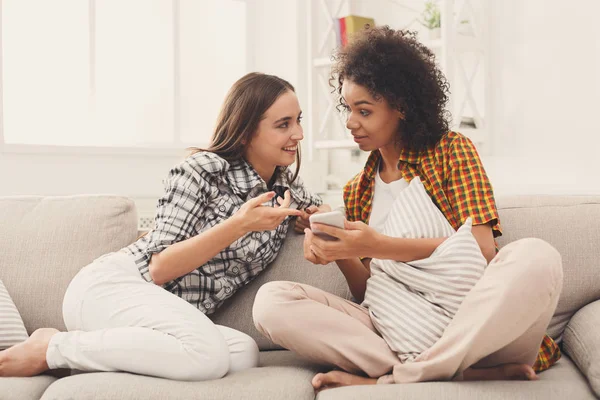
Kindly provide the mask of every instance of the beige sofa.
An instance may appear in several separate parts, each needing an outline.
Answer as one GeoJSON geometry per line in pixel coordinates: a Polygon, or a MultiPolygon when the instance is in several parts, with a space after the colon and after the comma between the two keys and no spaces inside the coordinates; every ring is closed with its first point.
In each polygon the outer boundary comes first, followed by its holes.
{"type": "MultiPolygon", "coordinates": [[[[327,390],[318,394],[317,399],[477,399],[594,399],[600,392],[600,197],[523,197],[499,199],[500,214],[506,234],[500,240],[501,245],[523,237],[541,237],[557,247],[563,257],[565,274],[564,289],[550,331],[555,338],[563,336],[564,356],[556,366],[541,374],[538,382],[442,382],[354,387],[327,390]]],[[[290,280],[308,283],[345,297],[350,295],[344,280],[335,266],[315,266],[305,261],[301,254],[301,236],[291,233],[275,262],[254,282],[239,293],[217,313],[214,321],[248,333],[255,338],[261,349],[260,367],[232,374],[220,380],[194,383],[173,381],[124,373],[73,373],[66,371],[29,378],[0,378],[0,400],[137,399],[315,399],[309,379],[322,368],[299,359],[288,351],[280,350],[257,332],[252,324],[251,309],[255,294],[262,283],[271,280],[290,280]]],[[[64,329],[61,313],[61,302],[66,286],[79,269],[101,254],[118,249],[136,239],[136,210],[131,199],[112,196],[76,196],[72,197],[0,197],[0,275],[21,313],[28,331],[47,326],[64,329]]]]}

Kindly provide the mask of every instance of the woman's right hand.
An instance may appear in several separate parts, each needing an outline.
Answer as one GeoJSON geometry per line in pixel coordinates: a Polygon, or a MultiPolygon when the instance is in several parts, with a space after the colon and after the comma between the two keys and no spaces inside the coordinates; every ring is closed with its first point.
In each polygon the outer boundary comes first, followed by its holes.
{"type": "Polygon", "coordinates": [[[264,206],[261,204],[268,202],[275,196],[275,192],[268,192],[247,201],[232,217],[236,219],[245,232],[273,230],[277,228],[284,220],[287,216],[297,216],[301,215],[301,211],[289,208],[291,201],[291,196],[289,191],[285,191],[284,199],[281,204],[274,207],[268,206],[264,206]]]}

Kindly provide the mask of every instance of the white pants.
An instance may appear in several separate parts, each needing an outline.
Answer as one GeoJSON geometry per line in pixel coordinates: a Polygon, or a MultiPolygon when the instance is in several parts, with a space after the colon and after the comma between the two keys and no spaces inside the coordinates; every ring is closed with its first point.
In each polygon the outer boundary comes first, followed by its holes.
{"type": "Polygon", "coordinates": [[[95,261],[81,270],[71,282],[66,292],[63,304],[63,316],[68,332],[62,332],[52,336],[46,356],[50,369],[65,368],[87,371],[123,371],[177,380],[196,381],[217,379],[231,372],[258,366],[258,348],[254,340],[247,335],[227,327],[216,325],[204,314],[186,301],[156,285],[146,282],[141,276],[132,258],[125,253],[112,253],[95,261]]]}

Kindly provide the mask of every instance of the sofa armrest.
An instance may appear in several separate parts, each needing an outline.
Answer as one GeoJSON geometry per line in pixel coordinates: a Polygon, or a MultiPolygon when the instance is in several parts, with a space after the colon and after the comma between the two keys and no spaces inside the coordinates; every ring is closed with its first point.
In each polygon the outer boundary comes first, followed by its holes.
{"type": "Polygon", "coordinates": [[[567,325],[563,337],[563,346],[564,350],[587,378],[596,395],[600,397],[600,300],[597,300],[585,306],[575,313],[567,325]]]}

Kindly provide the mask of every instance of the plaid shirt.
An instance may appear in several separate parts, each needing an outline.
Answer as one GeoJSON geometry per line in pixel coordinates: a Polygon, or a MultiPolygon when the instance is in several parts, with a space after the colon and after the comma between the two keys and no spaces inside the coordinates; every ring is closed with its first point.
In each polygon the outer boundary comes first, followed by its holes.
{"type": "MultiPolygon", "coordinates": [[[[469,139],[458,133],[450,132],[443,136],[436,146],[420,153],[403,150],[400,155],[398,167],[403,173],[405,180],[410,181],[414,176],[419,176],[431,198],[456,231],[470,216],[474,225],[491,223],[494,237],[499,237],[502,233],[492,188],[473,143],[469,139]]],[[[372,151],[363,170],[345,185],[343,194],[347,217],[351,221],[362,221],[367,223],[371,212],[376,170],[381,158],[379,151],[372,151]]],[[[547,334],[543,340],[534,368],[539,373],[557,362],[561,356],[559,348],[547,334]]]]}
{"type": "MultiPolygon", "coordinates": [[[[211,152],[197,152],[171,170],[165,184],[165,193],[158,203],[155,226],[148,234],[123,250],[132,255],[144,279],[151,281],[148,265],[152,254],[160,252],[172,244],[191,238],[229,218],[248,200],[268,191],[267,184],[244,159],[230,163],[211,152]]],[[[206,314],[211,314],[240,288],[257,276],[277,256],[287,232],[291,217],[287,217],[275,230],[249,233],[234,242],[210,260],[189,273],[164,284],[164,288],[187,301],[206,314]]],[[[322,205],[321,199],[307,191],[299,178],[290,184],[292,171],[285,169],[275,182],[272,189],[281,196],[289,188],[292,198],[291,208],[305,208],[311,205],[322,205]]],[[[276,204],[273,198],[270,205],[276,204]]]]}

